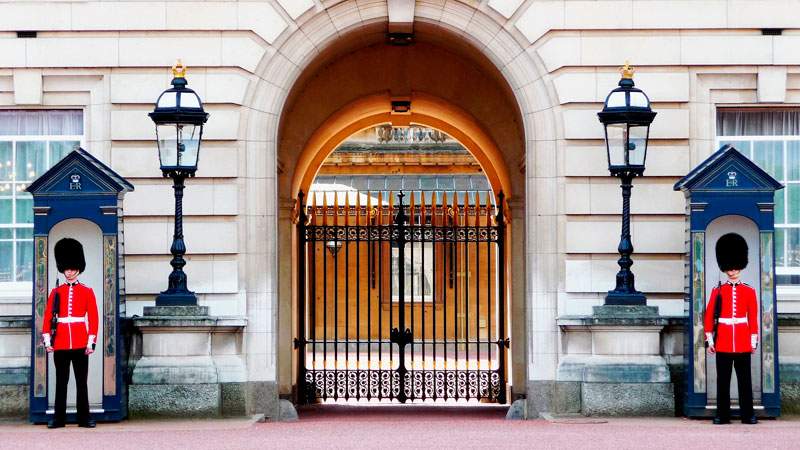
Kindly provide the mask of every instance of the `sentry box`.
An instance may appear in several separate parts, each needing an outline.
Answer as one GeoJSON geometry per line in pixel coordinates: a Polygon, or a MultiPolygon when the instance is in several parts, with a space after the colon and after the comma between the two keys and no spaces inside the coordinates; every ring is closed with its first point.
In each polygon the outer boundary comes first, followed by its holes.
{"type": "MultiPolygon", "coordinates": [[[[704,344],[704,315],[711,291],[720,281],[724,283],[728,277],[718,269],[714,245],[723,234],[734,232],[744,237],[748,245],[748,265],[742,272],[741,280],[754,288],[757,294],[759,308],[760,344],[752,359],[752,373],[755,414],[760,417],[777,417],[780,413],[780,396],[775,275],[774,204],[775,191],[784,188],[781,184],[733,147],[726,144],[674,185],[674,189],[683,191],[687,200],[687,237],[688,257],[686,285],[686,298],[689,314],[685,337],[686,379],[685,414],[690,417],[710,417],[716,413],[716,358],[708,354],[704,344]]],[[[732,414],[738,414],[738,391],[734,374],[731,381],[732,414]]]]}
{"type": "MultiPolygon", "coordinates": [[[[131,184],[83,149],[78,147],[26,188],[33,195],[34,223],[34,267],[32,313],[31,364],[29,392],[31,422],[43,423],[52,418],[55,393],[55,372],[52,359],[41,345],[41,334],[45,309],[50,290],[54,287],[58,273],[52,251],[56,242],[63,237],[73,237],[83,244],[87,267],[78,280],[93,289],[97,300],[99,323],[96,352],[90,357],[88,385],[91,417],[97,421],[119,421],[127,416],[127,401],[123,376],[124,346],[120,330],[120,317],[124,316],[124,284],[122,256],[122,201],[125,193],[134,189],[131,184]]],[[[68,389],[67,422],[75,421],[75,398],[74,379],[68,389]]]]}

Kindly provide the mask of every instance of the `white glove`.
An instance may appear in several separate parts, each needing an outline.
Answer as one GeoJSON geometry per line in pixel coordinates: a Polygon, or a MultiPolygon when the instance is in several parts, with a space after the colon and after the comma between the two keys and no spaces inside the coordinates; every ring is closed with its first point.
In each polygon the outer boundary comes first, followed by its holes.
{"type": "Polygon", "coordinates": [[[51,345],[51,335],[48,333],[44,333],[42,334],[43,342],[45,347],[50,347],[51,345]]]}
{"type": "Polygon", "coordinates": [[[758,344],[758,334],[752,334],[751,337],[751,346],[754,351],[757,348],[758,344]]]}
{"type": "Polygon", "coordinates": [[[707,343],[708,342],[709,347],[714,347],[714,342],[713,333],[705,333],[707,343]]]}

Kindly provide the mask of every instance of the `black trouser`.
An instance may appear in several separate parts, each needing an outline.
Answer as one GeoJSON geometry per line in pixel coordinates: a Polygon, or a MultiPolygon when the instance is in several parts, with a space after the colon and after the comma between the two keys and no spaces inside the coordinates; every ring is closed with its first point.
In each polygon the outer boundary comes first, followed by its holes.
{"type": "Polygon", "coordinates": [[[717,364],[717,416],[723,419],[730,419],[730,383],[732,367],[735,367],[738,385],[740,410],[742,419],[746,419],[753,416],[753,399],[751,377],[751,353],[718,353],[716,358],[717,364]]]}
{"type": "Polygon", "coordinates": [[[70,363],[72,363],[76,381],[77,401],[77,417],[78,423],[86,423],[90,417],[89,413],[88,390],[87,386],[88,366],[88,361],[89,357],[85,353],[85,349],[77,349],[73,350],[58,350],[53,352],[56,371],[56,383],[55,408],[54,421],[64,424],[66,416],[67,387],[68,387],[70,363]]]}

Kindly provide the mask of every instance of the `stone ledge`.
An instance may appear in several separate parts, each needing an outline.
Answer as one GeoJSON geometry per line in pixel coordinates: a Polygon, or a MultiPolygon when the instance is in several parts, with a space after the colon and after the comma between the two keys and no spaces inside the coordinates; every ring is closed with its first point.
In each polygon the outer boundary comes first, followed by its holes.
{"type": "Polygon", "coordinates": [[[16,315],[14,316],[0,316],[0,328],[31,328],[32,324],[32,319],[30,315],[16,315]]]}
{"type": "Polygon", "coordinates": [[[187,306],[145,306],[143,309],[143,313],[145,317],[156,316],[160,317],[167,316],[208,316],[209,308],[208,306],[193,305],[187,306]]]}
{"type": "Polygon", "coordinates": [[[663,327],[669,325],[669,320],[665,317],[610,317],[588,316],[562,316],[557,318],[557,325],[562,328],[571,327],[609,326],[627,327],[634,326],[654,326],[663,327]]]}
{"type": "Polygon", "coordinates": [[[227,328],[233,330],[244,328],[247,324],[247,318],[236,316],[173,316],[138,316],[132,318],[133,326],[137,328],[183,328],[188,329],[227,328]]]}
{"type": "Polygon", "coordinates": [[[658,315],[658,307],[639,305],[634,306],[618,305],[602,305],[593,307],[593,314],[590,316],[562,316],[557,319],[557,323],[561,328],[572,327],[606,326],[617,327],[633,327],[637,326],[652,327],[663,327],[669,325],[669,320],[665,317],[658,315]]]}
{"type": "Polygon", "coordinates": [[[29,381],[30,373],[29,358],[24,358],[24,365],[19,365],[15,367],[0,367],[0,385],[28,385],[30,380],[29,381]]]}
{"type": "Polygon", "coordinates": [[[778,313],[778,321],[779,329],[783,326],[789,326],[800,327],[800,314],[790,313],[783,313],[785,314],[778,313]]]}
{"type": "Polygon", "coordinates": [[[601,356],[597,355],[583,356],[570,355],[563,358],[558,367],[557,371],[558,381],[562,382],[625,383],[667,383],[671,381],[670,371],[663,357],[659,356],[644,356],[640,355],[624,356],[601,356]]]}

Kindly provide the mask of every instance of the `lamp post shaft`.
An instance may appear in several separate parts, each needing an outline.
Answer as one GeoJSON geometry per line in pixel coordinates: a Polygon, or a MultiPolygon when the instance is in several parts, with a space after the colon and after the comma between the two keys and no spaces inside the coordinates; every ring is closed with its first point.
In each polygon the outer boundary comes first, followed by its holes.
{"type": "Polygon", "coordinates": [[[620,255],[618,262],[620,269],[616,276],[616,286],[613,291],[609,291],[604,304],[611,305],[646,305],[646,297],[635,289],[635,278],[633,273],[630,269],[633,264],[631,256],[634,250],[632,243],[630,229],[630,201],[632,186],[633,174],[627,173],[620,174],[622,193],[622,224],[620,242],[618,246],[618,251],[620,255]]]}
{"type": "Polygon", "coordinates": [[[183,256],[187,250],[183,239],[182,201],[186,175],[181,172],[169,174],[173,181],[173,185],[175,200],[175,215],[173,241],[170,250],[173,257],[170,263],[173,269],[169,276],[168,289],[160,294],[156,300],[156,306],[192,306],[197,305],[197,299],[194,293],[188,290],[187,285],[187,277],[182,268],[187,264],[183,256]]]}

